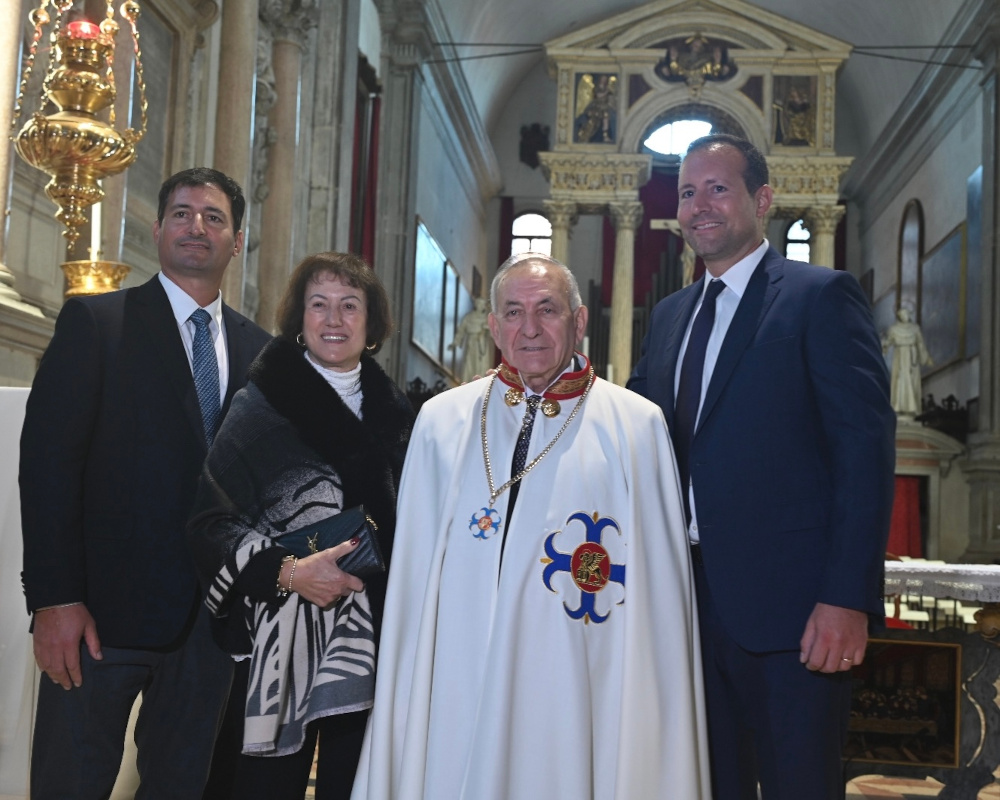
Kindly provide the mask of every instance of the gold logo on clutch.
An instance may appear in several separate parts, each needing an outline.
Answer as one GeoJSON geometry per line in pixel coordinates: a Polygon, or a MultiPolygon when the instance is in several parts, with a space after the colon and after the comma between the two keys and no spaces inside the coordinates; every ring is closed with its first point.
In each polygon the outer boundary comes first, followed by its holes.
{"type": "Polygon", "coordinates": [[[309,548],[310,554],[314,554],[318,552],[318,540],[319,534],[318,532],[311,537],[307,537],[308,546],[309,548]]]}

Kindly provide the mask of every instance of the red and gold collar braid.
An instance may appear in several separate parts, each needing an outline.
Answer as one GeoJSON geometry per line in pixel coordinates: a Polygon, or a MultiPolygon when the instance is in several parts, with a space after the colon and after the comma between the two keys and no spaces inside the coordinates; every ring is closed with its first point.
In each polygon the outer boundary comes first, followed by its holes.
{"type": "MultiPolygon", "coordinates": [[[[546,416],[556,416],[559,412],[559,402],[578,397],[585,392],[591,379],[592,369],[588,357],[576,352],[576,356],[583,364],[582,369],[564,372],[560,377],[543,395],[542,409],[546,416]]],[[[504,399],[507,406],[515,406],[523,401],[525,389],[519,373],[503,358],[497,372],[497,377],[509,387],[504,399]]]]}

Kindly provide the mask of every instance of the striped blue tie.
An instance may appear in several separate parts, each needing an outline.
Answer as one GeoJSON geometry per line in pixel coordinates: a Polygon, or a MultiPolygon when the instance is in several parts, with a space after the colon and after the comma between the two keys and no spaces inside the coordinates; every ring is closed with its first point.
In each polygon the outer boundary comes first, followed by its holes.
{"type": "Polygon", "coordinates": [[[189,319],[195,326],[192,353],[192,371],[199,402],[207,445],[211,446],[216,432],[221,412],[220,401],[219,369],[215,346],[209,329],[210,315],[204,309],[200,308],[193,312],[189,319]]]}

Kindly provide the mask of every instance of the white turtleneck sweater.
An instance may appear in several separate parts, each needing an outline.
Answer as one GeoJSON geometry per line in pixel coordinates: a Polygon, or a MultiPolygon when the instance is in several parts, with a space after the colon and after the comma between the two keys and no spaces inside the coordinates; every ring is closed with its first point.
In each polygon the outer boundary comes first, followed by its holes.
{"type": "Polygon", "coordinates": [[[348,371],[336,371],[320,365],[306,350],[305,358],[337,393],[350,410],[361,420],[362,416],[361,408],[363,397],[360,381],[361,371],[360,361],[356,367],[348,371]]]}

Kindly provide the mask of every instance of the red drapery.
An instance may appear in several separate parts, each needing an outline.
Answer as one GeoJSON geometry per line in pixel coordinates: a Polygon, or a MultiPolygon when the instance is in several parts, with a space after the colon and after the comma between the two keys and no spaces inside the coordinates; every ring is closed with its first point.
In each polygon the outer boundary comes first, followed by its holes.
{"type": "Polygon", "coordinates": [[[920,517],[920,502],[919,504],[921,478],[917,476],[897,476],[895,478],[895,495],[887,552],[899,556],[923,557],[920,517]]]}

